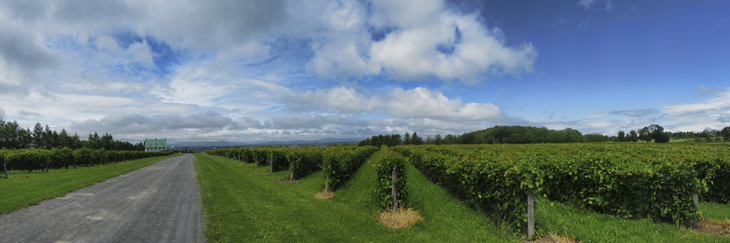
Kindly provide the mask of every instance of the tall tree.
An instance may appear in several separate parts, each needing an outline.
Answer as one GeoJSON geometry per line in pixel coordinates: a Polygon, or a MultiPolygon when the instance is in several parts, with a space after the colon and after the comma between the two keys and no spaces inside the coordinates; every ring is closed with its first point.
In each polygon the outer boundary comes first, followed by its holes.
{"type": "Polygon", "coordinates": [[[625,142],[626,140],[625,132],[623,131],[619,131],[617,137],[618,142],[625,142]]]}
{"type": "Polygon", "coordinates": [[[404,144],[407,145],[411,144],[411,140],[410,136],[408,132],[406,132],[404,138],[404,144]]]}
{"type": "Polygon", "coordinates": [[[637,142],[639,139],[637,132],[635,130],[631,130],[629,133],[629,137],[628,140],[632,142],[637,142]]]}
{"type": "Polygon", "coordinates": [[[440,134],[436,134],[438,135],[435,135],[434,139],[434,143],[437,145],[441,145],[443,142],[441,137],[440,134]]]}
{"type": "Polygon", "coordinates": [[[650,142],[652,141],[651,132],[650,132],[648,127],[643,127],[645,128],[640,129],[638,133],[639,133],[639,139],[643,141],[650,142]]]}
{"type": "Polygon", "coordinates": [[[420,145],[424,143],[423,139],[420,136],[419,138],[417,134],[415,131],[411,137],[411,144],[418,145],[420,145]]]}
{"type": "Polygon", "coordinates": [[[67,131],[63,128],[58,136],[58,140],[57,141],[59,145],[60,148],[66,147],[71,148],[70,144],[69,143],[70,138],[67,131]]]}
{"type": "Polygon", "coordinates": [[[44,139],[44,135],[43,128],[40,123],[36,123],[33,130],[32,135],[32,145],[30,145],[34,148],[43,148],[44,139]]]}
{"type": "Polygon", "coordinates": [[[671,135],[671,133],[668,134],[664,132],[664,128],[660,126],[657,124],[653,124],[648,127],[647,128],[650,134],[651,134],[651,138],[654,139],[655,143],[665,143],[669,142],[671,135]]]}
{"type": "Polygon", "coordinates": [[[53,135],[53,131],[51,130],[50,129],[48,125],[46,124],[44,129],[43,136],[43,149],[51,149],[54,145],[53,135]]]}
{"type": "Polygon", "coordinates": [[[726,141],[730,141],[730,126],[723,128],[720,133],[723,137],[725,142],[726,141]]]}

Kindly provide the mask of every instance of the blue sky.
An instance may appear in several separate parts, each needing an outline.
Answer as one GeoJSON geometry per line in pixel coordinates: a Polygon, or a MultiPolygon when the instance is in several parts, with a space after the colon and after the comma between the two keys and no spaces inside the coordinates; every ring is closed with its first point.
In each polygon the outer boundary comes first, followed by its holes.
{"type": "Polygon", "coordinates": [[[0,116],[5,120],[16,120],[25,128],[40,122],[60,131],[61,127],[84,136],[90,132],[111,133],[116,139],[139,141],[145,138],[165,137],[175,141],[225,141],[244,142],[333,138],[363,138],[378,134],[416,132],[420,135],[458,134],[499,125],[526,125],[611,135],[657,123],[672,131],[699,131],[730,126],[730,26],[729,1],[622,1],[618,0],[520,1],[365,0],[267,1],[107,1],[10,1],[0,2],[0,100],[0,116]]]}

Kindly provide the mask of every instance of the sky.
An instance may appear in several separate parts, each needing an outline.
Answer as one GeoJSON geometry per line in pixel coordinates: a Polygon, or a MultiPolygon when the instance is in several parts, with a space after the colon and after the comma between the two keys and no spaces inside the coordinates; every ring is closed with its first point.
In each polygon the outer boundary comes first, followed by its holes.
{"type": "Polygon", "coordinates": [[[670,1],[581,0],[565,1],[321,0],[293,1],[93,0],[5,0],[0,2],[0,118],[31,128],[37,121],[58,131],[64,128],[85,138],[90,133],[110,133],[118,140],[135,142],[150,138],[167,138],[170,143],[188,141],[252,142],[346,138],[360,139],[379,134],[418,132],[420,137],[464,133],[501,125],[533,126],[612,135],[658,123],[669,131],[698,131],[730,127],[730,1],[670,1]]]}

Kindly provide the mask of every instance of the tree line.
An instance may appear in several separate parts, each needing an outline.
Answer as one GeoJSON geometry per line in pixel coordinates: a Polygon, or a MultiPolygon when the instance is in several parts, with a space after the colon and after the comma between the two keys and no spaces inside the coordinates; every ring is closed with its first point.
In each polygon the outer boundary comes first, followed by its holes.
{"type": "Polygon", "coordinates": [[[100,137],[96,132],[90,133],[87,140],[81,140],[78,134],[71,135],[63,128],[60,133],[50,129],[47,124],[44,128],[40,123],[36,123],[32,130],[29,128],[24,129],[15,121],[11,122],[7,122],[0,118],[0,148],[11,149],[18,149],[35,148],[42,149],[65,148],[75,149],[86,148],[95,150],[100,149],[105,149],[111,151],[144,151],[144,144],[141,142],[135,144],[125,141],[114,140],[111,134],[106,133],[100,137]]]}
{"type": "Polygon", "coordinates": [[[693,138],[704,138],[719,141],[722,136],[724,141],[730,141],[730,126],[726,127],[719,131],[706,130],[700,133],[688,132],[681,132],[673,133],[665,131],[663,127],[657,124],[652,124],[638,130],[631,130],[627,133],[620,130],[616,136],[609,136],[601,134],[584,134],[574,129],[568,128],[561,130],[553,130],[542,127],[518,126],[497,126],[483,130],[466,133],[457,136],[449,134],[442,138],[440,134],[423,138],[418,136],[416,132],[411,135],[406,132],[402,140],[400,134],[378,135],[359,142],[359,146],[372,145],[378,147],[382,145],[393,146],[397,145],[444,144],[520,144],[543,143],[572,143],[595,142],[636,142],[640,141],[660,143],[668,143],[670,139],[693,138]]]}

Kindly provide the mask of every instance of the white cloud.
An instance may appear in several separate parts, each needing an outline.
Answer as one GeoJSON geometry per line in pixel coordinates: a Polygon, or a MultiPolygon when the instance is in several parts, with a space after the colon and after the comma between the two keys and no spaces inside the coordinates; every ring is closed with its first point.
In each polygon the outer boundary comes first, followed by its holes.
{"type": "Polygon", "coordinates": [[[409,28],[401,28],[387,35],[384,40],[372,44],[369,53],[373,65],[381,67],[383,72],[387,73],[398,79],[420,79],[434,76],[443,80],[461,80],[469,84],[479,83],[479,74],[499,75],[503,73],[516,74],[531,72],[538,52],[529,42],[517,47],[507,47],[503,33],[498,29],[489,30],[479,22],[477,14],[464,15],[450,11],[445,11],[437,16],[437,23],[409,28]]]}
{"type": "Polygon", "coordinates": [[[691,104],[678,105],[668,106],[664,106],[662,112],[669,115],[680,115],[686,113],[696,112],[700,111],[713,112],[727,112],[724,110],[730,109],[730,89],[727,88],[723,91],[718,93],[717,97],[709,98],[703,102],[699,103],[691,104]]]}
{"type": "Polygon", "coordinates": [[[139,63],[145,64],[149,66],[153,66],[153,59],[151,49],[146,40],[142,42],[138,42],[132,44],[128,47],[127,52],[131,57],[135,61],[139,63]]]}
{"type": "Polygon", "coordinates": [[[500,116],[504,113],[499,108],[491,104],[475,103],[465,103],[458,98],[454,99],[450,99],[439,92],[430,91],[421,87],[406,91],[401,89],[395,89],[391,91],[388,103],[388,113],[393,116],[407,118],[413,117],[422,118],[457,120],[489,120],[500,116]]]}
{"type": "Polygon", "coordinates": [[[0,118],[4,118],[5,116],[5,111],[1,106],[0,108],[0,118]]]}
{"type": "Polygon", "coordinates": [[[578,6],[581,6],[587,8],[585,9],[589,9],[594,2],[594,0],[581,0],[578,2],[578,6]]]}
{"type": "Polygon", "coordinates": [[[410,90],[405,90],[398,88],[390,90],[387,94],[380,94],[366,95],[351,88],[339,87],[330,89],[322,89],[300,93],[289,103],[289,108],[294,111],[330,111],[348,113],[380,113],[401,118],[426,118],[440,120],[488,120],[500,117],[503,113],[500,108],[488,103],[465,103],[460,98],[450,99],[440,92],[430,91],[421,87],[410,90]]]}
{"type": "Polygon", "coordinates": [[[372,112],[377,108],[382,106],[381,100],[378,96],[368,97],[352,88],[340,87],[328,89],[309,90],[299,94],[291,101],[290,109],[297,111],[305,111],[320,110],[341,112],[348,113],[355,113],[372,112]]]}
{"type": "Polygon", "coordinates": [[[370,23],[379,28],[395,26],[409,28],[420,25],[430,26],[438,23],[440,14],[445,10],[445,2],[441,0],[411,0],[399,1],[377,0],[372,0],[372,14],[369,20],[370,23]]]}

